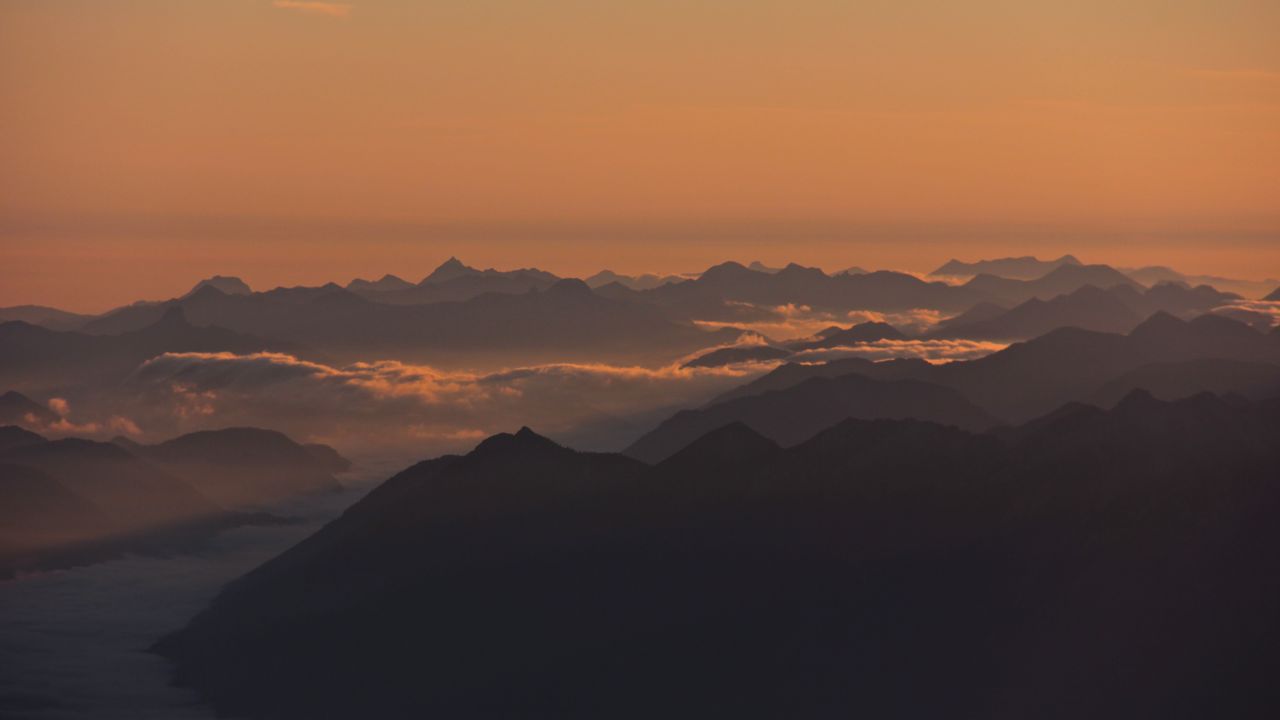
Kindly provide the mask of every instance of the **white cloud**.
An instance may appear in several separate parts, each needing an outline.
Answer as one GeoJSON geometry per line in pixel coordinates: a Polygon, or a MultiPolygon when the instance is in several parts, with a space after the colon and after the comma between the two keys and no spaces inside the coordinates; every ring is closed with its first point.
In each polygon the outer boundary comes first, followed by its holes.
{"type": "Polygon", "coordinates": [[[584,363],[561,363],[512,368],[490,373],[461,372],[391,361],[362,362],[339,368],[302,360],[286,354],[166,353],[144,363],[129,381],[141,407],[165,413],[163,425],[169,433],[236,424],[253,424],[277,428],[304,439],[326,438],[339,443],[399,443],[445,451],[464,449],[483,436],[528,425],[543,433],[570,432],[605,418],[614,420],[664,408],[695,404],[767,370],[768,366],[727,368],[683,368],[676,364],[655,368],[584,363]]]}

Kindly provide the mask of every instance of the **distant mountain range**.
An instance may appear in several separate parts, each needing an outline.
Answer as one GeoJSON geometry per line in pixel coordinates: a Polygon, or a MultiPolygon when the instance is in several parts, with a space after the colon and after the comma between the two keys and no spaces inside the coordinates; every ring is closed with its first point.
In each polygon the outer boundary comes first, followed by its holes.
{"type": "Polygon", "coordinates": [[[47,407],[16,391],[8,391],[0,396],[0,425],[30,425],[35,424],[46,425],[57,421],[59,416],[47,407]]]}
{"type": "Polygon", "coordinates": [[[824,429],[847,418],[868,419],[886,418],[924,420],[972,430],[984,430],[997,425],[998,421],[952,389],[917,380],[902,379],[881,381],[850,373],[831,378],[813,377],[787,388],[741,397],[699,409],[681,411],[632,444],[622,453],[650,463],[662,461],[697,438],[719,427],[738,422],[783,446],[797,445],[824,429]]]}
{"type": "Polygon", "coordinates": [[[155,648],[176,663],[176,682],[199,691],[221,714],[252,717],[649,718],[677,714],[690,717],[1053,717],[1270,718],[1280,706],[1272,669],[1280,664],[1280,625],[1277,621],[1280,529],[1280,405],[1198,396],[1171,404],[1136,391],[1108,410],[1072,403],[1019,426],[981,435],[917,420],[845,420],[788,449],[738,423],[711,430],[654,466],[617,455],[573,452],[527,430],[486,439],[468,454],[427,460],[395,476],[315,535],[235,582],[185,628],[155,648]]]}
{"type": "Polygon", "coordinates": [[[0,578],[19,571],[64,567],[94,562],[124,552],[165,552],[200,539],[220,529],[248,522],[276,521],[267,515],[236,511],[307,493],[339,487],[332,474],[346,461],[328,446],[305,447],[276,432],[247,428],[195,433],[149,447],[125,440],[106,443],[73,438],[52,440],[11,425],[0,427],[0,578]]]}
{"type": "Polygon", "coordinates": [[[674,275],[668,275],[662,276],[654,274],[644,274],[637,276],[622,275],[609,270],[605,270],[586,278],[585,282],[594,289],[613,283],[617,283],[630,290],[649,290],[669,283],[682,282],[687,278],[674,275]]]}
{"type": "Polygon", "coordinates": [[[935,277],[962,277],[986,274],[1013,279],[1029,280],[1038,278],[1063,265],[1081,265],[1080,261],[1071,255],[1065,255],[1056,260],[1045,261],[1029,256],[978,261],[970,263],[952,259],[929,274],[935,277]]]}
{"type": "MultiPolygon", "coordinates": [[[[913,380],[947,388],[1004,422],[1023,422],[1070,401],[1115,400],[1118,393],[1139,388],[1150,389],[1172,399],[1206,391],[1234,392],[1257,398],[1270,396],[1269,389],[1280,386],[1280,331],[1265,333],[1230,319],[1207,314],[1186,322],[1166,313],[1157,313],[1124,335],[1064,327],[976,360],[935,365],[915,359],[880,362],[854,358],[816,364],[786,363],[755,380],[715,398],[706,409],[686,413],[704,413],[714,409],[720,422],[747,421],[748,416],[720,407],[750,396],[764,396],[797,387],[813,378],[837,378],[850,374],[881,381],[913,380]]],[[[930,417],[888,411],[850,404],[846,412],[851,417],[930,417]]]]}
{"type": "MultiPolygon", "coordinates": [[[[285,288],[249,295],[229,295],[207,286],[187,298],[160,305],[143,305],[126,308],[85,325],[84,332],[96,335],[118,335],[156,326],[166,312],[178,312],[201,329],[223,328],[241,335],[274,340],[254,340],[259,344],[303,347],[351,361],[382,357],[427,361],[451,354],[521,352],[530,359],[540,353],[566,359],[595,351],[667,357],[736,339],[740,333],[732,330],[709,331],[671,320],[659,308],[601,297],[579,280],[561,280],[543,289],[517,294],[485,293],[464,301],[406,305],[371,301],[335,285],[318,288],[285,288]]],[[[432,289],[470,280],[464,276],[424,285],[432,289]]],[[[3,332],[7,326],[0,326],[0,343],[6,342],[3,332]]],[[[232,346],[209,348],[237,352],[232,346]]],[[[28,335],[39,329],[26,326],[28,335]]]]}
{"type": "Polygon", "coordinates": [[[142,362],[165,352],[220,352],[249,353],[261,351],[277,351],[306,356],[307,352],[295,343],[267,339],[214,326],[199,327],[188,322],[183,303],[192,303],[209,294],[232,298],[209,286],[184,302],[138,310],[153,321],[140,329],[109,335],[94,335],[70,331],[60,332],[21,322],[9,322],[0,325],[0,385],[31,387],[58,385],[95,386],[117,383],[136,369],[142,362]]]}
{"type": "Polygon", "coordinates": [[[1161,312],[1189,316],[1205,313],[1241,299],[1238,295],[1219,292],[1207,286],[1193,288],[1165,283],[1143,291],[1123,283],[1104,290],[1090,284],[1046,301],[1034,297],[1002,313],[997,305],[981,304],[965,314],[941,323],[928,333],[927,337],[985,340],[1021,340],[1041,335],[1064,326],[1104,332],[1126,333],[1154,313],[1161,312]]]}

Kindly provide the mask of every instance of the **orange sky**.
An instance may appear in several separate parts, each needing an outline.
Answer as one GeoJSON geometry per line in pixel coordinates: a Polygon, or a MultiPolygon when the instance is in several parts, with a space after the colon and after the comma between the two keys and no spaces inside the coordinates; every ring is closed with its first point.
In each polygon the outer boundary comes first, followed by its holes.
{"type": "Polygon", "coordinates": [[[1083,259],[1121,264],[1164,263],[1184,269],[1259,278],[1280,276],[1280,8],[1273,0],[1078,0],[1072,3],[801,0],[544,0],[310,2],[126,0],[8,0],[0,5],[0,304],[37,303],[94,311],[135,298],[172,296],[205,274],[238,274],[260,287],[394,273],[417,279],[451,253],[477,265],[540,266],[561,273],[699,269],[720,259],[795,261],[836,269],[855,264],[927,270],[953,256],[1078,253],[1083,259]]]}

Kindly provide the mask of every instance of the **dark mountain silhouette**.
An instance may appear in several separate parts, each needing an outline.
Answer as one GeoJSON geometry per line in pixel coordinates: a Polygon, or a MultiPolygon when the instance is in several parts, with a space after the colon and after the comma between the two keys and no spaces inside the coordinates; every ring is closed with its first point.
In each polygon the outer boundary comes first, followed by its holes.
{"type": "Polygon", "coordinates": [[[1091,401],[1104,407],[1110,407],[1135,390],[1144,390],[1163,400],[1176,400],[1207,392],[1223,396],[1239,396],[1251,399],[1280,398],[1280,363],[1255,362],[1215,359],[1202,359],[1179,362],[1163,362],[1144,365],[1121,375],[1105,384],[1092,396],[1091,401]]]}
{"type": "MultiPolygon", "coordinates": [[[[144,361],[166,352],[218,352],[249,353],[263,351],[274,351],[306,356],[307,352],[294,343],[266,339],[213,326],[197,326],[188,322],[184,304],[175,303],[164,306],[162,315],[152,324],[140,330],[114,335],[91,335],[78,332],[58,332],[19,322],[0,324],[0,384],[28,384],[32,385],[73,383],[100,388],[105,384],[118,382],[132,372],[144,361]]],[[[192,302],[206,293],[216,293],[225,299],[230,297],[209,286],[185,302],[192,302]]]]}
{"type": "Polygon", "coordinates": [[[346,286],[347,290],[363,296],[375,295],[381,293],[412,289],[416,285],[389,273],[376,281],[371,281],[359,278],[353,280],[346,286]]]}
{"type": "Polygon", "coordinates": [[[388,275],[378,282],[356,286],[354,282],[348,288],[375,302],[403,305],[465,301],[486,293],[524,294],[532,290],[544,290],[560,279],[553,274],[533,268],[504,271],[490,269],[480,270],[466,265],[452,256],[416,285],[388,275]]]}
{"type": "MultiPolygon", "coordinates": [[[[43,426],[58,421],[58,416],[47,407],[16,391],[8,391],[0,396],[0,424],[8,425],[43,426]]],[[[0,325],[0,336],[2,336],[4,326],[0,325]]]]}
{"type": "Polygon", "coordinates": [[[455,257],[451,257],[422,280],[418,285],[425,285],[446,282],[469,276],[508,277],[537,277],[549,282],[554,282],[560,278],[551,273],[534,268],[525,268],[509,271],[499,271],[492,268],[481,270],[465,265],[455,257]]]}
{"type": "Polygon", "coordinates": [[[740,423],[716,429],[652,468],[616,456],[575,453],[526,431],[485,440],[471,454],[423,462],[392,478],[320,532],[229,586],[211,607],[156,648],[177,663],[177,682],[200,691],[220,713],[250,717],[655,717],[672,713],[693,717],[1272,717],[1280,703],[1270,669],[1280,662],[1275,514],[1280,508],[1280,406],[1230,403],[1205,395],[1172,404],[1134,393],[1109,411],[1077,405],[1007,432],[980,435],[917,420],[844,420],[794,448],[779,448],[740,423]]]}
{"type": "Polygon", "coordinates": [[[1030,256],[985,260],[969,263],[953,259],[929,274],[933,276],[943,276],[956,277],[973,276],[986,274],[1005,278],[1027,280],[1039,278],[1063,265],[1081,265],[1073,255],[1065,255],[1056,260],[1042,261],[1030,256]]]}
{"type": "MultiPolygon", "coordinates": [[[[1061,295],[1047,301],[1034,298],[998,315],[979,320],[962,321],[958,318],[928,333],[928,337],[985,340],[1016,340],[1038,336],[1060,327],[1076,327],[1103,332],[1122,333],[1134,329],[1144,318],[1115,293],[1087,285],[1067,295],[1061,295]]],[[[995,306],[983,305],[983,314],[995,306]]]]}
{"type": "Polygon", "coordinates": [[[1039,278],[1064,265],[1083,265],[1074,255],[1067,254],[1055,260],[1040,260],[1033,256],[1012,257],[966,262],[953,259],[931,272],[931,276],[943,276],[960,277],[987,274],[1005,278],[1031,280],[1039,278]]]}
{"type": "Polygon", "coordinates": [[[836,272],[834,275],[861,275],[868,274],[870,271],[858,266],[852,266],[836,272]]]}
{"type": "Polygon", "coordinates": [[[1125,284],[1141,291],[1141,286],[1115,269],[1105,265],[1087,265],[1063,264],[1041,277],[1030,280],[1010,279],[987,274],[977,275],[960,287],[997,304],[1012,306],[1034,298],[1045,300],[1073,292],[1089,284],[1105,290],[1125,284]]]}
{"type": "Polygon", "coordinates": [[[733,399],[696,410],[682,410],[639,439],[623,452],[627,455],[648,462],[659,462],[713,429],[735,422],[740,422],[784,446],[794,445],[808,439],[821,430],[845,418],[913,418],[978,430],[996,425],[998,421],[975,406],[954,390],[914,380],[878,381],[856,374],[845,374],[835,378],[812,378],[786,389],[733,399]]]}
{"type": "Polygon", "coordinates": [[[980,302],[962,313],[944,319],[935,324],[931,329],[930,334],[943,336],[953,328],[991,321],[1008,312],[1009,308],[990,302],[980,302]]]}
{"type": "Polygon", "coordinates": [[[857,374],[882,380],[918,379],[927,374],[930,364],[922,359],[899,359],[883,361],[874,361],[863,358],[852,357],[834,360],[823,363],[785,363],[759,378],[725,392],[711,400],[707,407],[735,399],[793,387],[812,378],[835,378],[850,374],[857,374]]]}
{"type": "Polygon", "coordinates": [[[1265,297],[1264,300],[1276,302],[1280,302],[1280,288],[1277,289],[1265,297]]]}
{"type": "Polygon", "coordinates": [[[71,438],[15,447],[0,456],[0,462],[36,468],[54,478],[68,489],[100,509],[120,528],[140,528],[160,526],[218,514],[221,509],[185,482],[116,445],[71,438]]]}
{"type": "Polygon", "coordinates": [[[850,346],[884,340],[906,340],[907,336],[888,323],[880,322],[865,322],[846,328],[829,328],[821,332],[817,339],[794,342],[787,346],[796,351],[812,349],[850,346]]]}
{"type": "Polygon", "coordinates": [[[353,462],[342,456],[334,447],[319,443],[308,443],[302,445],[322,467],[330,473],[341,473],[350,470],[353,462]]]}
{"type": "MultiPolygon", "coordinates": [[[[486,293],[461,302],[440,302],[422,305],[396,305],[366,300],[341,288],[284,289],[247,296],[230,296],[208,288],[178,303],[193,324],[216,326],[259,337],[269,337],[324,353],[326,357],[355,361],[383,357],[428,361],[459,354],[521,351],[527,362],[546,355],[560,360],[589,353],[592,358],[650,353],[663,358],[735,339],[738,331],[708,332],[688,324],[673,322],[660,308],[599,296],[579,280],[567,279],[525,294],[486,293]]],[[[133,323],[122,312],[111,319],[123,327],[133,323]]]]}
{"type": "Polygon", "coordinates": [[[1171,283],[1192,286],[1208,285],[1220,290],[1238,294],[1245,297],[1256,298],[1265,295],[1270,288],[1275,287],[1276,281],[1257,281],[1211,275],[1189,275],[1165,266],[1149,266],[1140,268],[1119,268],[1122,272],[1143,285],[1152,286],[1163,283],[1171,283]]]}
{"type": "Polygon", "coordinates": [[[1150,363],[1216,359],[1268,362],[1280,362],[1280,342],[1240,323],[1208,314],[1186,322],[1164,313],[1157,313],[1126,335],[1099,333],[1071,328],[1063,328],[980,359],[929,368],[922,378],[956,389],[978,405],[1000,417],[1016,422],[1035,417],[1071,400],[1088,400],[1101,386],[1124,373],[1150,363]]]}
{"type": "Polygon", "coordinates": [[[1194,288],[1166,283],[1142,291],[1130,285],[1118,285],[1104,291],[1093,285],[1086,285],[1069,294],[1058,296],[1048,301],[1033,298],[1001,314],[991,314],[993,306],[978,306],[981,310],[962,315],[943,323],[928,333],[929,337],[960,338],[986,340],[1014,340],[1031,338],[1061,327],[1074,327],[1101,332],[1127,333],[1152,314],[1162,312],[1185,316],[1204,313],[1240,299],[1237,295],[1219,292],[1208,286],[1194,288]]]}
{"type": "Polygon", "coordinates": [[[184,297],[188,297],[195,294],[205,287],[212,287],[224,293],[232,295],[249,295],[253,292],[250,286],[238,277],[216,275],[199,281],[184,297]]]}
{"type": "Polygon", "coordinates": [[[52,441],[14,427],[0,427],[0,578],[19,571],[67,567],[100,561],[124,553],[167,553],[193,545],[223,529],[243,524],[279,522],[268,514],[228,511],[227,507],[260,504],[299,494],[337,488],[332,473],[347,462],[330,447],[299,445],[280,433],[250,428],[194,433],[151,447],[121,438],[107,444],[74,438],[52,441]]]}
{"type": "Polygon", "coordinates": [[[0,308],[0,324],[15,321],[19,321],[55,330],[75,330],[93,318],[93,316],[73,313],[50,307],[34,305],[23,305],[0,308]]]}
{"type": "Polygon", "coordinates": [[[959,314],[981,303],[992,303],[1010,307],[1033,298],[1048,300],[1090,284],[1104,288],[1127,284],[1141,290],[1135,282],[1108,266],[1063,264],[1042,277],[1032,280],[1011,279],[982,274],[957,287],[940,281],[928,282],[907,274],[883,271],[858,274],[844,273],[830,276],[815,268],[807,268],[793,264],[775,272],[757,271],[730,261],[710,268],[696,279],[635,293],[619,286],[607,292],[620,299],[657,304],[677,317],[730,322],[739,321],[743,303],[763,310],[788,305],[801,305],[824,311],[867,310],[885,312],[898,312],[924,308],[959,314]]]}
{"type": "Polygon", "coordinates": [[[12,449],[45,442],[45,438],[16,425],[0,425],[0,453],[6,452],[12,449]]]}
{"type": "Polygon", "coordinates": [[[51,548],[77,542],[85,538],[110,532],[114,524],[99,509],[46,473],[32,467],[0,462],[0,578],[8,577],[17,569],[40,566],[41,554],[51,548]]]}
{"type": "Polygon", "coordinates": [[[781,271],[784,268],[772,267],[768,266],[759,261],[753,261],[747,266],[751,271],[771,274],[775,274],[781,271]]]}
{"type": "Polygon", "coordinates": [[[1178,283],[1161,283],[1153,286],[1139,296],[1132,294],[1132,289],[1123,285],[1115,290],[1127,298],[1134,308],[1147,315],[1161,311],[1183,316],[1203,313],[1242,299],[1239,295],[1220,291],[1208,285],[1191,286],[1178,283]]]}
{"type": "Polygon", "coordinates": [[[976,360],[933,365],[921,361],[880,363],[852,360],[813,365],[785,364],[758,379],[721,396],[718,401],[792,387],[812,377],[835,377],[852,371],[876,379],[914,379],[950,387],[993,415],[1008,421],[1023,422],[1071,401],[1088,401],[1105,384],[1144,365],[1214,359],[1261,363],[1280,363],[1280,333],[1265,334],[1236,321],[1213,315],[1204,315],[1187,322],[1165,313],[1156,313],[1126,335],[1062,328],[976,360]]]}
{"type": "Polygon", "coordinates": [[[229,428],[220,430],[195,432],[152,446],[133,445],[132,452],[181,477],[201,493],[224,507],[241,507],[263,505],[309,492],[336,490],[341,486],[333,476],[334,468],[347,463],[334,449],[321,445],[312,447],[302,446],[280,432],[255,428],[229,428]]]}
{"type": "Polygon", "coordinates": [[[718,367],[740,363],[757,361],[761,362],[781,359],[788,357],[793,353],[789,350],[765,345],[722,348],[701,355],[683,364],[683,368],[707,368],[718,367]]]}
{"type": "Polygon", "coordinates": [[[591,288],[596,289],[612,283],[617,283],[631,290],[646,290],[655,288],[668,283],[684,281],[686,279],[679,276],[671,275],[662,276],[654,274],[644,274],[637,276],[622,275],[609,270],[604,270],[584,279],[591,288]]]}

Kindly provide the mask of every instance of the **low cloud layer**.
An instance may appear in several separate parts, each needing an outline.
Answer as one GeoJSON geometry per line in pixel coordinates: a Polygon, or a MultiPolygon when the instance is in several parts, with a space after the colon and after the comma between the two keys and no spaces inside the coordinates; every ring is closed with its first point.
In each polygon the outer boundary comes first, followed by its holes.
{"type": "Polygon", "coordinates": [[[71,404],[66,398],[54,397],[48,400],[46,404],[52,414],[52,418],[28,414],[23,419],[24,427],[43,435],[54,438],[69,436],[102,438],[122,435],[135,437],[141,435],[142,431],[134,421],[122,415],[114,414],[101,418],[90,417],[86,414],[73,413],[71,404]]]}
{"type": "MultiPolygon", "coordinates": [[[[491,373],[456,372],[392,361],[357,363],[340,368],[301,360],[286,354],[167,353],[142,364],[129,383],[139,408],[145,408],[155,426],[186,431],[202,427],[253,424],[275,427],[311,440],[329,441],[339,445],[398,444],[449,451],[469,448],[479,437],[528,425],[548,434],[573,434],[585,425],[607,423],[657,410],[700,402],[769,368],[681,368],[678,364],[657,368],[565,363],[513,368],[491,373]]],[[[628,441],[621,430],[616,443],[628,441]]]]}
{"type": "Polygon", "coordinates": [[[1260,330],[1267,331],[1280,323],[1280,302],[1257,300],[1242,300],[1217,308],[1211,311],[1215,314],[1231,318],[1250,325],[1260,330]]]}
{"type": "Polygon", "coordinates": [[[800,362],[823,362],[850,357],[859,357],[874,360],[884,360],[896,358],[918,358],[937,363],[976,359],[1004,349],[1008,345],[992,342],[965,340],[882,340],[856,345],[811,350],[795,354],[794,360],[800,362]]]}
{"type": "Polygon", "coordinates": [[[885,313],[861,310],[838,313],[817,311],[806,305],[787,304],[771,307],[748,306],[764,313],[768,319],[748,322],[708,321],[694,321],[699,325],[710,329],[726,327],[739,328],[758,333],[776,341],[786,341],[810,337],[831,326],[845,327],[866,322],[885,322],[908,334],[921,334],[930,329],[944,317],[939,311],[927,309],[917,309],[894,313],[885,313]]]}

